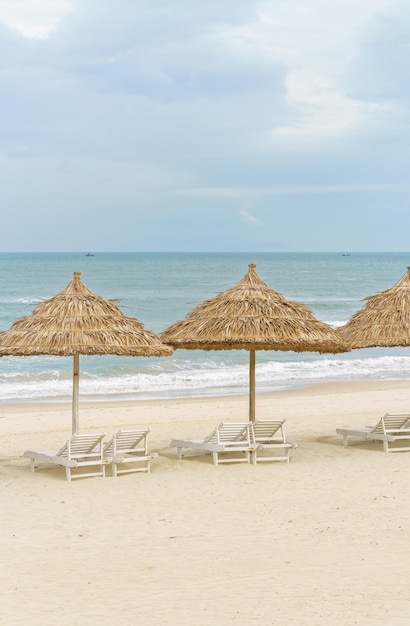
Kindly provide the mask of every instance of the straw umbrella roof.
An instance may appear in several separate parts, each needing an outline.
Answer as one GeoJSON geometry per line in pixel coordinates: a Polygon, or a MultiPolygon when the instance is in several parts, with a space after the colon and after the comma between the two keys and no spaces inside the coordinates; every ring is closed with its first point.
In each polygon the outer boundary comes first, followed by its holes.
{"type": "Polygon", "coordinates": [[[79,380],[80,374],[79,363],[80,355],[100,355],[107,354],[129,356],[167,356],[173,354],[173,349],[162,343],[157,335],[145,329],[142,323],[135,318],[125,316],[112,300],[105,300],[92,292],[80,281],[80,272],[74,272],[74,278],[63,291],[52,298],[44,301],[37,306],[30,315],[14,322],[9,330],[0,333],[0,356],[25,356],[44,355],[73,356],[72,433],[78,433],[79,425],[79,380]]]}
{"type": "Polygon", "coordinates": [[[50,355],[67,356],[79,354],[86,355],[111,354],[133,356],[167,356],[173,353],[172,348],[163,344],[156,334],[145,329],[143,324],[135,318],[125,316],[112,300],[106,300],[90,291],[80,280],[80,272],[74,272],[74,278],[65,289],[55,296],[39,304],[30,315],[14,322],[9,330],[0,333],[0,356],[11,355],[15,356],[50,355]]]}
{"type": "Polygon", "coordinates": [[[255,264],[250,264],[248,272],[237,285],[200,304],[182,320],[176,322],[159,335],[162,341],[176,348],[212,350],[245,349],[249,350],[312,351],[322,353],[338,353],[351,350],[349,344],[342,340],[330,326],[316,319],[309,309],[299,303],[287,300],[279,293],[269,288],[257,274],[255,264]]]}
{"type": "Polygon", "coordinates": [[[366,304],[364,309],[356,312],[344,326],[340,327],[337,331],[341,338],[350,342],[353,348],[410,346],[410,267],[407,267],[407,273],[392,287],[365,298],[366,304]]]}
{"type": "Polygon", "coordinates": [[[176,348],[214,350],[244,349],[249,351],[249,421],[255,421],[255,350],[312,351],[323,353],[337,353],[351,350],[349,344],[340,338],[330,326],[316,319],[312,313],[302,304],[286,300],[281,294],[270,289],[257,274],[255,264],[250,264],[248,272],[236,286],[199,305],[182,320],[175,323],[160,334],[161,341],[176,348]]]}

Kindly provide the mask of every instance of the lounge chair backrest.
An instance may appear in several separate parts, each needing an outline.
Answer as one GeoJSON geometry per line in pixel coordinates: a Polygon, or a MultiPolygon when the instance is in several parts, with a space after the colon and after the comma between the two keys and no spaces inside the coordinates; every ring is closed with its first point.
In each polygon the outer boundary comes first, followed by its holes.
{"type": "Polygon", "coordinates": [[[101,434],[87,434],[81,435],[77,434],[73,435],[59,451],[56,456],[68,459],[74,459],[90,457],[94,457],[98,454],[100,454],[102,459],[102,441],[106,433],[101,434]]]}
{"type": "Polygon", "coordinates": [[[142,451],[146,451],[147,443],[147,437],[151,429],[147,428],[148,429],[130,430],[119,430],[106,445],[104,449],[104,455],[111,454],[115,455],[119,453],[129,452],[138,450],[142,451]]]}
{"type": "Polygon", "coordinates": [[[232,423],[222,422],[207,439],[207,443],[216,444],[221,444],[234,441],[246,441],[250,442],[250,431],[248,423],[232,423]]]}
{"type": "Polygon", "coordinates": [[[410,414],[404,414],[398,413],[390,414],[388,413],[383,416],[375,427],[373,431],[375,433],[381,433],[385,434],[389,431],[396,431],[405,428],[409,428],[410,418],[410,414]]]}
{"type": "Polygon", "coordinates": [[[269,420],[257,421],[251,424],[254,436],[254,440],[258,443],[268,441],[272,439],[276,436],[280,436],[281,440],[285,441],[285,436],[283,427],[285,420],[269,420]]]}

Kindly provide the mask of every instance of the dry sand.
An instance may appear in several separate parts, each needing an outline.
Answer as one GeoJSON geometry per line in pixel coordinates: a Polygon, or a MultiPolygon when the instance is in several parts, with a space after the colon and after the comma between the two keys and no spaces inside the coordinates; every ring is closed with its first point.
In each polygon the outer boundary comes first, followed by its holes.
{"type": "Polygon", "coordinates": [[[375,423],[384,412],[410,411],[410,382],[383,382],[326,385],[257,396],[257,414],[261,419],[286,417],[288,439],[298,443],[289,463],[233,464],[214,467],[209,456],[196,456],[179,460],[168,444],[173,437],[204,437],[222,420],[247,421],[247,397],[82,404],[80,411],[80,431],[105,431],[108,436],[121,427],[151,426],[150,449],[159,452],[150,474],[128,474],[115,478],[88,478],[66,483],[64,469],[52,468],[30,473],[28,460],[21,457],[25,449],[46,450],[59,448],[70,435],[71,421],[70,405],[52,404],[12,405],[0,407],[1,562],[0,567],[0,625],[114,625],[118,624],[203,626],[250,625],[404,625],[410,623],[410,547],[410,498],[407,487],[410,465],[410,452],[384,454],[378,444],[343,447],[334,429],[340,426],[358,427],[375,423]]]}

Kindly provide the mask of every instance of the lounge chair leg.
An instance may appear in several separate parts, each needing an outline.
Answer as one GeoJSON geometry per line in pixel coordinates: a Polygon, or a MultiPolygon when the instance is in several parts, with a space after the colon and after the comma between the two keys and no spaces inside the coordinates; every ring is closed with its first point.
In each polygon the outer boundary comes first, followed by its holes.
{"type": "Polygon", "coordinates": [[[213,463],[214,465],[218,465],[218,453],[216,452],[212,452],[213,463]]]}

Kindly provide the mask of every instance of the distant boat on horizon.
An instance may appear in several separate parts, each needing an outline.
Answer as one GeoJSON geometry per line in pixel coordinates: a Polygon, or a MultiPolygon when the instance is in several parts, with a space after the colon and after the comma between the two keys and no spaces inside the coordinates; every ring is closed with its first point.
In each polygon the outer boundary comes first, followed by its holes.
{"type": "Polygon", "coordinates": [[[89,253],[89,252],[84,256],[90,257],[95,256],[94,253],[89,253]]]}
{"type": "Polygon", "coordinates": [[[346,252],[342,253],[342,256],[350,256],[350,253],[346,252]]]}

